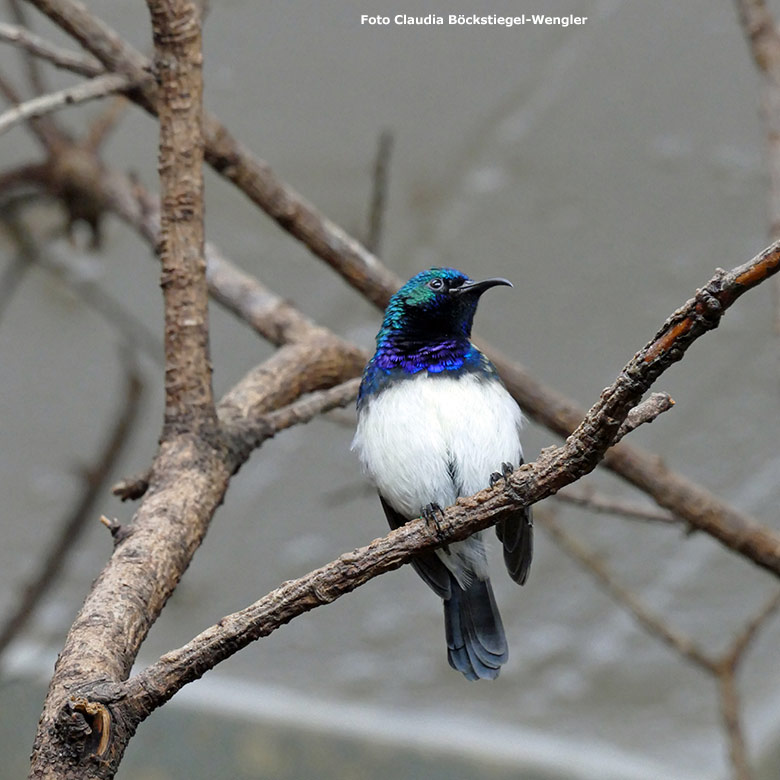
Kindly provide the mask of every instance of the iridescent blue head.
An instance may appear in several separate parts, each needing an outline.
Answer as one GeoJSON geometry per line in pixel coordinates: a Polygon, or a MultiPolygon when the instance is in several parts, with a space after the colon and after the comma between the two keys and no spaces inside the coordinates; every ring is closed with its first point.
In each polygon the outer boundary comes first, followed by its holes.
{"type": "Polygon", "coordinates": [[[469,339],[474,316],[481,293],[498,284],[512,286],[508,279],[494,278],[479,282],[475,282],[458,270],[450,268],[431,268],[414,276],[392,297],[386,310],[382,327],[376,340],[379,347],[383,339],[394,336],[407,340],[432,342],[442,337],[469,339]]]}
{"type": "Polygon", "coordinates": [[[481,294],[493,286],[502,285],[512,286],[508,280],[494,277],[477,283],[461,272],[451,268],[433,268],[419,273],[407,282],[391,299],[387,307],[382,326],[377,336],[377,350],[368,367],[364,381],[372,387],[366,389],[370,393],[384,385],[381,375],[413,375],[425,370],[432,374],[470,370],[489,369],[489,363],[470,342],[473,319],[481,294]]]}

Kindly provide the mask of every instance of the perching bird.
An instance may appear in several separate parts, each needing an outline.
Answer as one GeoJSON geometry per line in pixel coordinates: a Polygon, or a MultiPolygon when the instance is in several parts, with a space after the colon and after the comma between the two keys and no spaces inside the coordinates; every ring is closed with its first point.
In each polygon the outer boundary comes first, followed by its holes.
{"type": "MultiPolygon", "coordinates": [[[[481,295],[492,286],[512,284],[498,277],[479,282],[452,268],[433,268],[415,275],[391,298],[376,340],[377,350],[365,368],[358,398],[358,424],[352,447],[357,452],[365,472],[376,486],[391,529],[420,516],[432,519],[443,508],[494,483],[499,473],[523,462],[519,431],[522,419],[520,409],[505,388],[492,364],[470,341],[473,318],[481,295]]],[[[508,657],[506,637],[490,584],[482,531],[467,539],[418,556],[411,562],[420,576],[443,600],[449,664],[470,679],[495,679],[508,657]]],[[[530,509],[523,509],[496,527],[510,576],[521,585],[526,581],[532,555],[532,523],[530,509]]]]}

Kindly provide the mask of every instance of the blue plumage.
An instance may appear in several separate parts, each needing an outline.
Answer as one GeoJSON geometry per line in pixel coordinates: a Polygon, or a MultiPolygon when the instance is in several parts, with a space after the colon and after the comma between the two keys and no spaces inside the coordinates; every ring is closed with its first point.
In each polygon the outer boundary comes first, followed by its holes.
{"type": "MultiPolygon", "coordinates": [[[[481,294],[492,286],[511,284],[502,278],[476,282],[453,268],[432,268],[414,276],[390,299],[377,340],[377,350],[365,369],[358,399],[358,426],[353,443],[366,473],[377,487],[388,522],[393,529],[414,518],[450,505],[461,495],[470,495],[490,485],[492,475],[506,463],[522,464],[520,437],[521,413],[487,358],[469,341],[473,320],[481,294]]],[[[508,656],[506,638],[488,576],[482,533],[436,551],[417,556],[412,564],[424,581],[443,599],[449,663],[469,679],[494,679],[508,656]]],[[[510,576],[521,585],[525,582],[532,555],[532,527],[530,510],[522,510],[496,528],[510,576]]]]}

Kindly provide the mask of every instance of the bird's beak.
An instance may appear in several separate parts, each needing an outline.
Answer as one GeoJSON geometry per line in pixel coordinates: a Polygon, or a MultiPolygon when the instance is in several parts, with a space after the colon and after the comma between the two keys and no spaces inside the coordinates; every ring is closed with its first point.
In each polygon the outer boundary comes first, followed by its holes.
{"type": "Polygon", "coordinates": [[[513,287],[512,283],[508,280],[504,278],[492,278],[482,281],[467,281],[458,287],[450,289],[452,294],[458,296],[465,294],[471,294],[480,295],[489,288],[496,286],[506,286],[513,287]]]}

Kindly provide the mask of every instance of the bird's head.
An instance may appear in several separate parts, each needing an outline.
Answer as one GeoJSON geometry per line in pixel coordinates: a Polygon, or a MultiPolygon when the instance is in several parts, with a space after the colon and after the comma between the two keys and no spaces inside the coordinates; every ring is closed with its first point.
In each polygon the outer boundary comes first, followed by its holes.
{"type": "Polygon", "coordinates": [[[466,338],[470,336],[474,316],[481,294],[491,287],[500,285],[513,286],[505,278],[492,278],[476,282],[458,270],[450,268],[432,268],[416,274],[392,297],[386,310],[382,330],[385,334],[402,332],[412,337],[432,339],[445,337],[466,338]]]}

